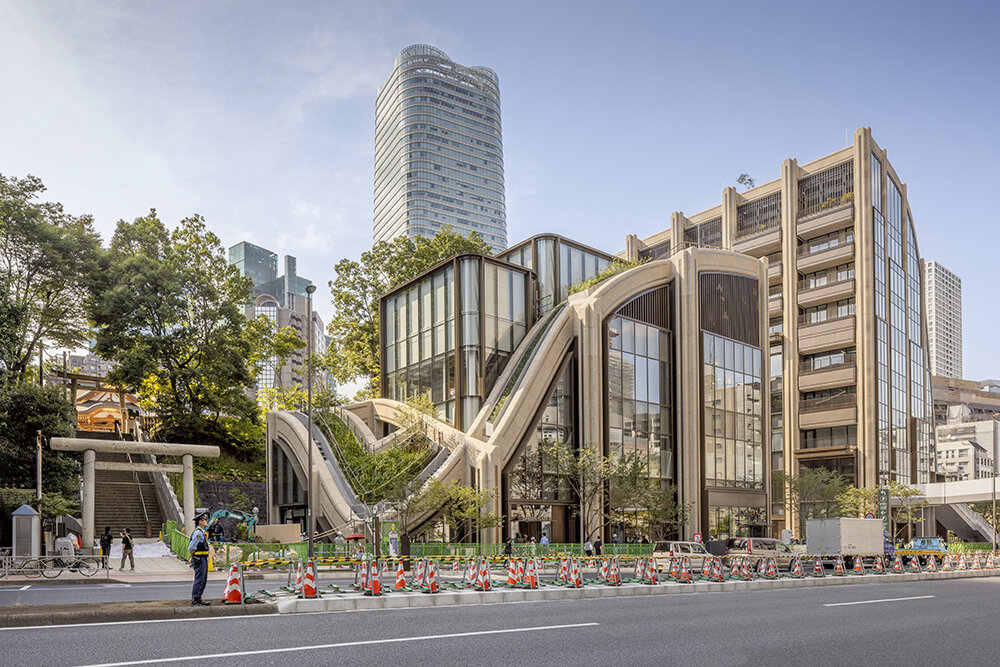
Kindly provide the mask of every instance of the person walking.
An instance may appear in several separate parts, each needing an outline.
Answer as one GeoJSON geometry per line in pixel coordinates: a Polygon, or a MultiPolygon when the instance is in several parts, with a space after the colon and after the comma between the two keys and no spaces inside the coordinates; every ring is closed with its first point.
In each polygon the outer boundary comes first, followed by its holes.
{"type": "Polygon", "coordinates": [[[191,606],[207,606],[211,603],[201,600],[207,581],[209,549],[208,539],[205,529],[208,518],[207,513],[203,512],[195,516],[196,527],[193,531],[189,543],[189,552],[191,556],[190,564],[194,570],[194,581],[192,589],[192,597],[191,606]]]}
{"type": "Polygon", "coordinates": [[[602,556],[602,550],[603,544],[599,536],[593,543],[594,551],[596,556],[602,556]]]}
{"type": "Polygon", "coordinates": [[[113,542],[113,538],[110,526],[106,526],[104,532],[100,538],[99,543],[101,551],[102,562],[101,569],[109,569],[109,556],[113,542]]]}
{"type": "Polygon", "coordinates": [[[134,543],[130,533],[130,529],[126,527],[121,531],[122,545],[122,556],[119,570],[124,570],[125,566],[126,558],[130,561],[131,571],[135,571],[135,564],[133,554],[134,543]]]}
{"type": "Polygon", "coordinates": [[[588,539],[583,546],[585,554],[589,557],[593,556],[593,550],[594,546],[592,542],[588,539]]]}

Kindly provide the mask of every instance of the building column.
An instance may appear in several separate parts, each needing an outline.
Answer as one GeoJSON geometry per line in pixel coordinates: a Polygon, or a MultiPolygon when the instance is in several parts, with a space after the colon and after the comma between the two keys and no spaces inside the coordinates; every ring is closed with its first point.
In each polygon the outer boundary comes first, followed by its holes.
{"type": "Polygon", "coordinates": [[[743,201],[743,197],[732,187],[727,187],[723,189],[721,197],[722,207],[721,215],[722,219],[721,227],[722,235],[721,247],[724,249],[732,249],[737,227],[738,209],[738,205],[743,201]]]}
{"type": "Polygon", "coordinates": [[[83,460],[83,498],[82,515],[83,525],[82,544],[87,553],[92,552],[95,535],[94,529],[95,511],[95,468],[96,454],[94,450],[89,449],[84,451],[83,460]]]}
{"type": "MultiPolygon", "coordinates": [[[[799,172],[796,159],[789,158],[782,162],[782,206],[781,213],[782,271],[782,365],[782,427],[784,472],[786,476],[796,476],[800,473],[795,456],[800,446],[798,373],[800,357],[798,345],[798,272],[797,268],[798,252],[797,219],[798,192],[797,187],[799,172]]],[[[789,503],[785,507],[785,528],[792,530],[794,536],[800,537],[798,508],[789,503]]],[[[770,441],[766,445],[770,451],[770,441]]]]}
{"type": "Polygon", "coordinates": [[[183,518],[186,534],[190,535],[194,529],[194,490],[193,467],[193,456],[190,454],[183,454],[182,459],[183,471],[182,476],[183,492],[183,518]]]}

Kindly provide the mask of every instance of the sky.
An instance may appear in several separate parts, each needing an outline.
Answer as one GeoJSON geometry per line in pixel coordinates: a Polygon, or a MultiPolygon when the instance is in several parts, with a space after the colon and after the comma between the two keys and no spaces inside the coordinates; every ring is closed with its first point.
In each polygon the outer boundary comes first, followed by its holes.
{"type": "Polygon", "coordinates": [[[995,285],[998,246],[995,157],[1000,153],[999,3],[861,2],[576,2],[296,1],[103,2],[0,0],[0,174],[39,176],[48,187],[47,196],[75,214],[90,213],[107,242],[118,220],[142,216],[152,207],[168,225],[198,212],[226,246],[245,240],[298,258],[298,274],[320,284],[315,308],[328,321],[333,310],[326,285],[339,258],[356,258],[371,245],[375,98],[399,51],[412,43],[432,44],[463,65],[490,66],[500,78],[509,243],[543,232],[559,233],[612,253],[622,250],[628,232],[644,237],[668,227],[672,210],[692,214],[719,203],[722,189],[746,171],[760,183],[779,177],[783,158],[807,162],[848,145],[856,128],[868,125],[907,187],[922,258],[941,262],[963,280],[965,376],[1000,378],[1000,310],[995,285]]]}

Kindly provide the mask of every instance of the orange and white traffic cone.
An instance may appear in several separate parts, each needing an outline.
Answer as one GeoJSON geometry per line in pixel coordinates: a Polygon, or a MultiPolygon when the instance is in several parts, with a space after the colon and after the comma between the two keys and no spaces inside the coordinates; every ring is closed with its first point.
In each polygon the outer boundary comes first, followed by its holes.
{"type": "Polygon", "coordinates": [[[927,571],[931,573],[936,573],[938,570],[937,564],[935,556],[931,555],[928,559],[928,567],[927,571]]]}
{"type": "Polygon", "coordinates": [[[297,568],[295,586],[295,590],[297,594],[301,595],[303,590],[303,573],[302,564],[300,561],[297,568]]]}
{"type": "Polygon", "coordinates": [[[765,576],[770,579],[778,579],[778,573],[776,561],[772,556],[768,561],[765,576]]]}
{"type": "Polygon", "coordinates": [[[893,574],[903,574],[903,566],[901,558],[898,553],[896,554],[893,565],[893,574]]]}
{"type": "Polygon", "coordinates": [[[750,562],[749,558],[743,558],[740,573],[741,579],[748,581],[753,580],[753,572],[750,566],[750,562]]]}
{"type": "Polygon", "coordinates": [[[838,556],[835,564],[834,573],[835,576],[845,576],[846,572],[843,557],[839,555],[838,556]]]}
{"type": "Polygon", "coordinates": [[[373,596],[381,596],[380,574],[377,560],[372,559],[370,566],[371,570],[370,574],[368,592],[373,596]]]}
{"type": "Polygon", "coordinates": [[[854,574],[859,575],[865,575],[865,570],[864,565],[861,557],[856,555],[854,564],[853,569],[854,574]]]}
{"type": "MultiPolygon", "coordinates": [[[[240,596],[238,588],[239,584],[238,578],[237,567],[234,563],[230,568],[229,574],[227,578],[227,582],[221,599],[224,603],[229,602],[230,598],[230,593],[234,586],[237,588],[236,596],[239,598],[240,596]]],[[[236,602],[241,602],[241,600],[237,598],[236,602]]]]}
{"type": "Polygon", "coordinates": [[[690,563],[688,558],[684,557],[682,560],[681,565],[679,583],[691,583],[690,563]]]}
{"type": "Polygon", "coordinates": [[[569,577],[567,559],[563,558],[560,561],[560,567],[557,578],[558,580],[563,582],[567,582],[569,577]]]}
{"type": "Polygon", "coordinates": [[[452,571],[455,572],[459,572],[461,569],[459,559],[456,558],[456,559],[452,561],[452,571]]]}
{"type": "Polygon", "coordinates": [[[314,563],[311,559],[306,566],[303,585],[303,597],[307,599],[318,597],[315,581],[315,574],[314,576],[315,567],[314,563]]]}
{"type": "Polygon", "coordinates": [[[712,567],[713,581],[718,582],[723,582],[723,565],[721,557],[716,557],[713,561],[712,567]]]}
{"type": "Polygon", "coordinates": [[[607,581],[609,570],[609,561],[606,559],[602,559],[601,564],[599,571],[599,579],[602,581],[607,581]]]}
{"type": "Polygon", "coordinates": [[[534,559],[529,559],[525,565],[524,576],[524,583],[527,588],[532,589],[536,589],[538,586],[538,578],[534,559]]]}
{"type": "Polygon", "coordinates": [[[822,562],[821,557],[817,556],[815,561],[814,570],[814,576],[825,577],[825,568],[822,562]]]}
{"type": "Polygon", "coordinates": [[[426,567],[426,585],[424,588],[424,592],[432,594],[435,594],[439,592],[437,577],[437,563],[432,559],[428,559],[426,567]]]}
{"type": "Polygon", "coordinates": [[[524,584],[525,580],[525,563],[523,559],[519,559],[515,561],[516,573],[516,584],[520,585],[524,584]]]}
{"type": "Polygon", "coordinates": [[[973,557],[972,570],[983,570],[982,565],[978,551],[973,557]]]}
{"type": "Polygon", "coordinates": [[[593,559],[589,559],[587,563],[587,569],[595,569],[595,562],[593,559]]]}
{"type": "Polygon", "coordinates": [[[914,573],[918,573],[922,571],[919,560],[919,557],[913,555],[910,562],[910,571],[914,573]]]}
{"type": "Polygon", "coordinates": [[[426,573],[425,570],[426,562],[423,558],[415,563],[414,585],[419,588],[424,586],[426,573]]]}
{"type": "Polygon", "coordinates": [[[679,557],[673,556],[671,559],[670,573],[670,577],[675,581],[679,580],[681,563],[679,557]]]}
{"type": "Polygon", "coordinates": [[[510,560],[508,563],[508,567],[507,586],[513,586],[517,585],[517,566],[514,560],[510,560]]]}
{"type": "Polygon", "coordinates": [[[943,560],[942,572],[949,572],[953,570],[953,562],[952,557],[949,553],[949,555],[945,556],[943,560]]]}
{"type": "Polygon", "coordinates": [[[641,558],[637,558],[635,563],[635,567],[634,578],[638,581],[643,581],[645,574],[645,560],[641,558]]]}
{"type": "Polygon", "coordinates": [[[967,569],[967,565],[966,560],[964,554],[960,554],[956,556],[957,562],[957,570],[962,571],[967,569]]]}
{"type": "Polygon", "coordinates": [[[875,559],[874,564],[874,572],[877,574],[885,574],[885,567],[884,560],[882,555],[878,555],[875,559]]]}
{"type": "Polygon", "coordinates": [[[360,569],[360,574],[359,589],[361,593],[366,595],[369,588],[369,584],[370,570],[368,566],[367,558],[365,558],[357,565],[360,569]]]}
{"type": "Polygon", "coordinates": [[[731,560],[732,565],[730,573],[730,579],[736,579],[740,577],[741,566],[741,562],[735,558],[731,560]]]}
{"type": "Polygon", "coordinates": [[[605,583],[610,586],[620,586],[621,584],[619,561],[616,556],[610,560],[608,577],[605,583]]]}
{"type": "Polygon", "coordinates": [[[659,583],[655,559],[650,558],[645,569],[645,575],[643,583],[649,585],[655,585],[659,583]]]}
{"type": "Polygon", "coordinates": [[[580,588],[583,586],[582,579],[580,572],[579,560],[575,558],[571,559],[570,574],[570,579],[569,583],[571,587],[580,588]]]}
{"type": "Polygon", "coordinates": [[[796,578],[804,578],[804,573],[801,559],[797,554],[794,558],[791,573],[792,576],[796,578]]]}
{"type": "Polygon", "coordinates": [[[393,589],[397,591],[402,590],[406,590],[408,589],[405,577],[405,570],[402,560],[398,564],[396,581],[393,589]]]}

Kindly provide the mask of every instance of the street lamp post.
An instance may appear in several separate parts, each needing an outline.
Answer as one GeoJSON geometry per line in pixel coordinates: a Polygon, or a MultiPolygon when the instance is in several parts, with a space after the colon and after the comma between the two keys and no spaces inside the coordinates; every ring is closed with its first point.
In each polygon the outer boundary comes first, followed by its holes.
{"type": "Polygon", "coordinates": [[[308,477],[307,488],[307,522],[308,544],[308,557],[311,562],[314,557],[314,537],[313,486],[313,439],[312,400],[312,356],[313,342],[312,319],[312,302],[313,294],[316,290],[316,286],[311,284],[306,287],[307,297],[307,322],[306,326],[307,338],[307,406],[308,438],[307,473],[308,477]]]}

